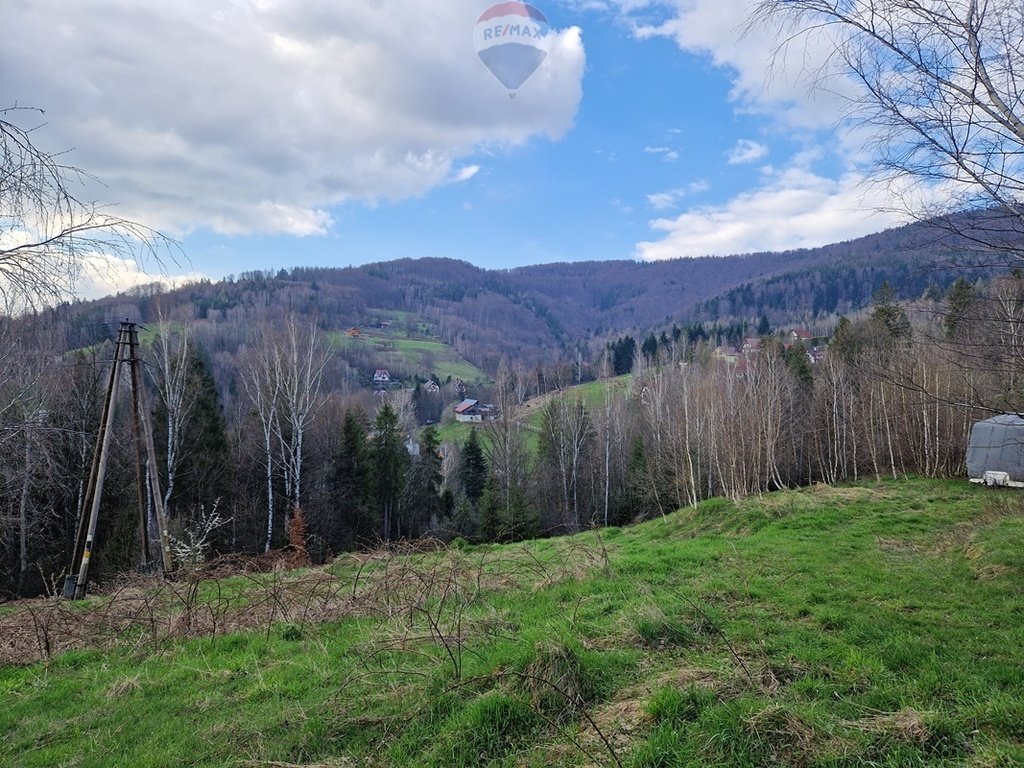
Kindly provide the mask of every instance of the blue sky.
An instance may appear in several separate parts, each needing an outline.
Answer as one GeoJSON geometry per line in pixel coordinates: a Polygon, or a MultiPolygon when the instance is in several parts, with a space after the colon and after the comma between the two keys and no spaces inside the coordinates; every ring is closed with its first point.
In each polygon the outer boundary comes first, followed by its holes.
{"type": "Polygon", "coordinates": [[[551,52],[513,101],[473,54],[473,23],[490,2],[455,0],[441,5],[409,0],[388,4],[335,0],[191,0],[151,7],[124,0],[37,0],[16,5],[9,15],[17,42],[0,53],[0,89],[7,102],[47,109],[36,139],[48,149],[72,149],[71,160],[100,179],[82,195],[115,205],[115,211],[178,236],[191,263],[168,267],[123,265],[94,279],[93,292],[186,273],[217,277],[246,270],[315,265],[345,266],[404,257],[444,256],[495,269],[566,260],[688,257],[818,245],[879,230],[897,222],[881,192],[865,186],[856,126],[836,124],[837,98],[808,90],[807,64],[828,55],[828,41],[811,40],[781,59],[771,78],[766,78],[775,38],[769,31],[739,35],[750,6],[743,0],[557,0],[535,3],[552,21],[551,52]]]}

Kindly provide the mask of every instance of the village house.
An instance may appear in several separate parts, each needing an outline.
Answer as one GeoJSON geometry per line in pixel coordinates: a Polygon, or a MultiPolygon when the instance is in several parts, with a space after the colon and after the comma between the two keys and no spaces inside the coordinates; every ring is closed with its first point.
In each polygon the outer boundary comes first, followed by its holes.
{"type": "Polygon", "coordinates": [[[479,423],[485,421],[489,421],[495,418],[494,406],[491,404],[480,404],[476,399],[465,399],[454,407],[456,421],[466,423],[479,423]]]}
{"type": "Polygon", "coordinates": [[[374,372],[373,379],[373,383],[379,384],[390,383],[391,379],[390,373],[385,369],[378,369],[374,372]]]}
{"type": "Polygon", "coordinates": [[[358,338],[361,336],[361,332],[358,327],[354,327],[345,331],[345,335],[350,338],[358,338]]]}
{"type": "Polygon", "coordinates": [[[429,380],[422,385],[422,390],[428,393],[435,394],[440,393],[440,388],[439,384],[432,380],[429,380]]]}
{"type": "Polygon", "coordinates": [[[805,329],[794,329],[787,332],[785,338],[787,345],[794,344],[798,342],[804,343],[806,345],[814,338],[812,334],[805,329]]]}
{"type": "Polygon", "coordinates": [[[728,346],[729,347],[717,346],[711,355],[716,360],[723,361],[728,364],[735,364],[739,359],[739,353],[734,347],[728,346]]]}

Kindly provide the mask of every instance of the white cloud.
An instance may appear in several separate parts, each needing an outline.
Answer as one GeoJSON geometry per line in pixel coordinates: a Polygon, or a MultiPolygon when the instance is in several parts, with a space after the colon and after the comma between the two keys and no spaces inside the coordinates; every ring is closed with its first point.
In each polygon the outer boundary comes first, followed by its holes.
{"type": "Polygon", "coordinates": [[[768,153],[768,149],[765,145],[755,141],[747,139],[740,139],[734,147],[728,152],[728,164],[743,164],[755,162],[765,157],[768,153]]]}
{"type": "Polygon", "coordinates": [[[81,299],[89,300],[150,285],[158,285],[166,289],[177,287],[186,283],[209,277],[194,270],[173,275],[159,271],[154,271],[148,266],[131,259],[127,259],[96,252],[82,255],[82,272],[76,286],[76,296],[81,299]]]}
{"type": "MultiPolygon", "coordinates": [[[[783,37],[768,23],[746,25],[755,4],[748,0],[613,0],[616,11],[639,39],[662,37],[673,40],[682,50],[705,58],[728,73],[732,84],[730,95],[736,112],[761,116],[766,129],[802,143],[807,149],[796,152],[784,168],[765,167],[757,185],[720,205],[693,207],[674,218],[660,218],[650,222],[656,238],[636,244],[634,254],[641,259],[654,259],[810,247],[871,233],[902,221],[892,210],[908,210],[899,194],[880,186],[866,187],[860,170],[870,159],[865,147],[866,129],[838,121],[858,89],[850,78],[831,76],[824,85],[820,78],[835,55],[837,44],[832,27],[823,27],[778,46],[783,37]],[[839,162],[835,178],[827,178],[811,170],[813,163],[825,159],[839,162]]],[[[742,138],[726,156],[730,164],[754,163],[768,156],[768,146],[742,138]]],[[[647,198],[656,211],[677,207],[680,197],[668,192],[647,198]]],[[[924,195],[939,196],[934,189],[924,195]]]]}
{"type": "Polygon", "coordinates": [[[620,198],[616,198],[610,201],[610,204],[614,207],[621,213],[628,216],[634,214],[634,208],[624,202],[620,198]]]}
{"type": "Polygon", "coordinates": [[[634,256],[647,260],[813,247],[860,236],[902,223],[901,218],[893,213],[878,213],[888,203],[889,193],[881,188],[865,185],[863,177],[851,172],[837,180],[827,179],[797,165],[780,171],[770,171],[763,186],[737,196],[723,205],[695,207],[674,218],[661,218],[650,222],[650,227],[663,235],[659,240],[637,243],[634,256]]]}
{"type": "Polygon", "coordinates": [[[852,81],[840,79],[830,80],[828,89],[814,89],[818,73],[835,53],[836,43],[831,30],[823,27],[817,33],[791,40],[787,46],[779,47],[780,37],[768,22],[745,26],[754,6],[749,0],[661,0],[638,3],[633,0],[617,0],[619,12],[631,26],[637,38],[665,37],[674,40],[681,49],[705,57],[731,73],[733,84],[731,95],[739,110],[768,115],[787,129],[815,130],[828,127],[834,123],[845,94],[853,93],[852,81]]]}
{"type": "Polygon", "coordinates": [[[680,187],[657,193],[650,194],[646,196],[649,204],[656,210],[667,210],[678,207],[681,200],[686,196],[690,194],[703,192],[708,190],[710,186],[706,180],[697,180],[684,187],[680,187]]]}
{"type": "Polygon", "coordinates": [[[678,151],[666,146],[644,146],[644,152],[648,154],[658,155],[662,157],[663,161],[668,162],[674,162],[678,160],[680,156],[678,151]]]}
{"type": "Polygon", "coordinates": [[[468,171],[457,163],[480,149],[500,150],[542,135],[556,141],[570,129],[581,99],[585,54],[578,27],[556,33],[545,61],[511,101],[473,51],[472,28],[481,6],[477,1],[367,3],[360,0],[181,0],[171,3],[139,3],[134,0],[94,0],[72,4],[59,0],[36,0],[4,8],[5,43],[0,49],[0,85],[8,103],[44,107],[48,124],[35,135],[38,144],[52,150],[74,149],[70,161],[96,175],[105,184],[85,190],[86,197],[118,202],[117,213],[181,235],[202,226],[227,234],[261,232],[318,235],[332,228],[331,207],[352,200],[400,199],[420,195],[468,171]]]}
{"type": "Polygon", "coordinates": [[[456,171],[453,176],[453,181],[459,183],[467,181],[471,179],[479,173],[480,169],[480,165],[469,165],[461,168],[456,171]]]}

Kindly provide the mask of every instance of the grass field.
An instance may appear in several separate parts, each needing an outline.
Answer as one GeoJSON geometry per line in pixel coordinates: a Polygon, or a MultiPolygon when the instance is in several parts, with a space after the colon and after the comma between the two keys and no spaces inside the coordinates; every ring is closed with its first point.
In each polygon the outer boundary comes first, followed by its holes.
{"type": "MultiPolygon", "coordinates": [[[[341,558],[329,572],[301,572],[206,583],[196,590],[203,611],[231,598],[245,601],[249,631],[180,638],[150,635],[145,621],[102,642],[28,665],[0,667],[0,764],[18,766],[271,766],[539,766],[543,765],[674,766],[1008,766],[1024,764],[1024,504],[1020,496],[973,487],[962,481],[907,480],[775,493],[736,504],[720,499],[634,527],[531,543],[341,558]],[[337,585],[333,607],[312,615],[313,598],[280,587],[288,581],[337,585]]],[[[92,611],[111,613],[111,601],[95,599],[92,611]]]]}
{"type": "MultiPolygon", "coordinates": [[[[629,375],[607,380],[591,382],[551,393],[526,401],[517,412],[517,416],[526,429],[524,439],[527,453],[532,456],[538,456],[540,449],[540,432],[543,420],[543,406],[554,396],[583,396],[589,410],[596,411],[603,407],[605,394],[609,389],[618,390],[626,386],[631,378],[629,375]]],[[[470,431],[475,428],[482,442],[487,440],[487,428],[464,423],[452,422],[438,427],[438,434],[442,441],[462,446],[468,438],[470,431]]]]}
{"type": "Polygon", "coordinates": [[[594,412],[604,407],[606,395],[609,391],[613,393],[620,392],[626,388],[633,377],[628,374],[623,376],[597,381],[590,382],[562,390],[548,393],[540,397],[527,401],[524,405],[522,416],[526,425],[537,432],[541,427],[543,418],[542,414],[544,405],[554,397],[566,396],[571,397],[582,397],[589,411],[594,412]]]}
{"type": "Polygon", "coordinates": [[[437,427],[437,432],[441,441],[457,445],[460,447],[464,445],[469,436],[470,432],[475,428],[478,432],[478,437],[484,441],[486,438],[486,428],[480,425],[475,426],[468,423],[453,422],[437,427]]]}
{"type": "Polygon", "coordinates": [[[377,367],[415,370],[423,376],[436,375],[442,379],[441,384],[448,377],[465,381],[486,383],[491,380],[484,372],[463,358],[450,346],[439,341],[403,337],[396,332],[364,331],[359,338],[348,338],[342,333],[331,334],[331,341],[338,350],[371,349],[377,367]]]}

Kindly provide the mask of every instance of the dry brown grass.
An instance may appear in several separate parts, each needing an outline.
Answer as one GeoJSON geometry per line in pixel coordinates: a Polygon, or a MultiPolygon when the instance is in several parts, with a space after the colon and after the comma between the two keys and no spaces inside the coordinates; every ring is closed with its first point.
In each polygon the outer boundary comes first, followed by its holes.
{"type": "Polygon", "coordinates": [[[119,698],[140,689],[141,685],[138,676],[132,676],[117,681],[109,687],[105,695],[109,698],[119,698]]]}
{"type": "Polygon", "coordinates": [[[911,708],[906,708],[893,713],[883,713],[849,723],[851,727],[874,735],[878,740],[911,744],[921,747],[926,746],[932,738],[932,733],[928,727],[923,714],[911,708]]]}
{"type": "Polygon", "coordinates": [[[746,718],[743,725],[746,732],[765,757],[767,764],[799,767],[812,765],[818,757],[819,747],[814,729],[793,711],[779,705],[771,705],[746,718]]]}
{"type": "Polygon", "coordinates": [[[289,557],[233,558],[217,561],[200,570],[179,574],[174,581],[133,575],[105,587],[87,602],[70,602],[57,597],[18,601],[0,619],[0,665],[30,664],[72,649],[119,647],[140,648],[170,639],[215,636],[247,631],[266,631],[278,622],[306,626],[353,617],[370,617],[389,624],[381,634],[380,647],[395,643],[404,647],[422,641],[460,648],[470,633],[500,631],[492,616],[474,623],[465,619],[466,608],[488,591],[534,589],[582,576],[608,561],[603,547],[571,539],[540,550],[526,546],[511,550],[466,552],[432,541],[397,546],[343,557],[332,567],[294,570],[289,557]],[[427,620],[414,626],[413,618],[427,620]]]}

